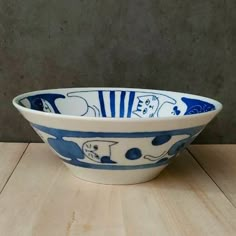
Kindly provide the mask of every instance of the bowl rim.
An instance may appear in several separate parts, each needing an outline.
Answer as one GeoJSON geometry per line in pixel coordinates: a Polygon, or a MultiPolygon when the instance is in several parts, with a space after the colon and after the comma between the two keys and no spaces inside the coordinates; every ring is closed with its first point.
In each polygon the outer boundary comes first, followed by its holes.
{"type": "Polygon", "coordinates": [[[214,99],[207,97],[195,94],[180,92],[167,90],[151,89],[138,88],[126,87],[64,87],[66,88],[46,89],[40,90],[36,90],[28,92],[23,93],[16,96],[12,99],[12,103],[16,109],[20,110],[18,111],[28,112],[32,114],[45,116],[46,117],[50,117],[67,119],[71,120],[72,119],[80,120],[103,121],[114,121],[133,122],[133,121],[137,122],[156,121],[171,120],[171,121],[188,119],[200,117],[205,117],[210,115],[217,114],[223,109],[222,103],[214,99]],[[31,109],[23,106],[19,104],[19,99],[23,97],[29,96],[36,93],[40,94],[41,93],[63,90],[74,90],[77,89],[81,91],[94,90],[122,90],[131,91],[135,90],[151,92],[166,92],[176,94],[188,95],[193,96],[200,99],[207,100],[213,103],[216,109],[214,110],[201,113],[186,115],[176,116],[154,117],[149,118],[149,117],[145,118],[135,117],[97,117],[69,115],[63,114],[53,113],[49,113],[41,111],[31,109]]]}

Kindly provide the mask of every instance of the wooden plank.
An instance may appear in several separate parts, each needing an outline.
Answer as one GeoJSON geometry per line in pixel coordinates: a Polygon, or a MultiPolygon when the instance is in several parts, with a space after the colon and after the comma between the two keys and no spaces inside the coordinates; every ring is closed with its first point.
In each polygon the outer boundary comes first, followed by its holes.
{"type": "Polygon", "coordinates": [[[192,145],[190,148],[190,152],[193,154],[200,164],[216,183],[236,208],[236,145],[192,145]]]}
{"type": "Polygon", "coordinates": [[[23,153],[27,147],[28,144],[24,143],[6,143],[0,142],[0,156],[1,160],[0,169],[0,193],[1,193],[5,185],[15,168],[17,164],[22,156],[23,153]]]}
{"type": "Polygon", "coordinates": [[[182,156],[177,159],[156,179],[147,183],[135,185],[121,186],[98,185],[80,180],[74,177],[44,144],[31,144],[25,154],[0,197],[0,235],[14,236],[18,235],[31,236],[51,236],[104,235],[122,236],[127,235],[156,235],[188,235],[220,235],[235,235],[236,229],[236,210],[224,195],[195,161],[188,152],[184,152],[182,156]]]}

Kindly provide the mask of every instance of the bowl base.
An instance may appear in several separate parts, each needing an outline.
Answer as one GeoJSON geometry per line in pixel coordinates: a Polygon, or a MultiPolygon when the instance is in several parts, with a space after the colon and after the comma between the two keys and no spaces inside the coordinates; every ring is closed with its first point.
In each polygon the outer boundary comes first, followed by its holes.
{"type": "Polygon", "coordinates": [[[65,163],[65,165],[69,168],[73,175],[81,179],[86,181],[100,184],[113,185],[121,185],[136,184],[146,182],[151,180],[157,177],[160,173],[167,165],[159,166],[159,167],[143,169],[131,170],[101,170],[84,168],[72,166],[72,165],[65,163]]]}

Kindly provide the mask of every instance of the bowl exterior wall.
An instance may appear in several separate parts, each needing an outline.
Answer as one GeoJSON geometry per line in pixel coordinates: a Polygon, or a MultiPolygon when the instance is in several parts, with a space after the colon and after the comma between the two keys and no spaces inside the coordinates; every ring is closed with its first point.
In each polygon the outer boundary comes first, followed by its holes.
{"type": "Polygon", "coordinates": [[[154,178],[183,150],[188,146],[214,117],[219,112],[217,111],[199,116],[187,116],[183,119],[134,119],[98,119],[74,117],[57,117],[49,115],[46,113],[35,113],[29,110],[18,108],[20,112],[30,123],[33,128],[42,139],[52,149],[77,177],[88,181],[106,184],[130,184],[144,182],[154,178]]]}

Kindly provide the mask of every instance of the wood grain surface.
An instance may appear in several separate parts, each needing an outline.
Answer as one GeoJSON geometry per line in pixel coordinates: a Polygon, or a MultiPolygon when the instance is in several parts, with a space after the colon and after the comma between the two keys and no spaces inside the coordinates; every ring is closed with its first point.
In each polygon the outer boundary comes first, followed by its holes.
{"type": "MultiPolygon", "coordinates": [[[[225,235],[230,236],[236,235],[236,209],[219,187],[191,155],[187,150],[160,174],[155,180],[142,184],[122,186],[102,185],[85,182],[73,176],[60,160],[51,152],[45,144],[30,144],[7,183],[0,196],[0,235],[15,236],[73,236],[82,235],[111,236],[168,235],[185,235],[189,236],[208,235],[220,236],[225,235]]],[[[195,152],[200,155],[196,148],[194,146],[195,152]]]]}
{"type": "Polygon", "coordinates": [[[5,185],[13,171],[23,154],[27,146],[27,144],[21,143],[13,143],[15,144],[7,143],[1,143],[0,141],[0,158],[1,162],[0,167],[0,192],[2,191],[5,185]]]}
{"type": "Polygon", "coordinates": [[[204,169],[213,180],[224,193],[231,202],[236,206],[236,145],[192,145],[190,148],[190,152],[194,155],[197,160],[204,169]]]}

